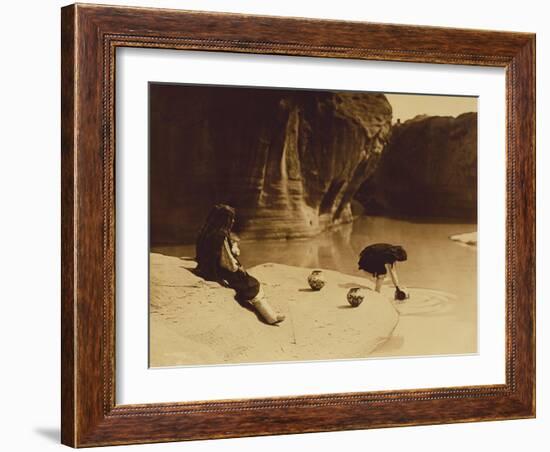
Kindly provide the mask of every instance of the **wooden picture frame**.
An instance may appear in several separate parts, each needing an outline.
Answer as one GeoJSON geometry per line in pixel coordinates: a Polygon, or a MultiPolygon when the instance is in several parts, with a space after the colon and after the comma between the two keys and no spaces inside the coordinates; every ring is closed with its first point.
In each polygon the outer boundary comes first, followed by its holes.
{"type": "Polygon", "coordinates": [[[534,34],[226,14],[76,4],[62,8],[62,403],[62,443],[75,447],[170,441],[461,422],[528,418],[535,417],[535,38],[534,34]],[[180,402],[140,405],[119,405],[115,404],[115,235],[114,170],[115,148],[114,122],[115,50],[119,47],[138,47],[413,62],[502,67],[506,69],[506,359],[506,384],[498,385],[335,394],[201,402],[180,402]]]}

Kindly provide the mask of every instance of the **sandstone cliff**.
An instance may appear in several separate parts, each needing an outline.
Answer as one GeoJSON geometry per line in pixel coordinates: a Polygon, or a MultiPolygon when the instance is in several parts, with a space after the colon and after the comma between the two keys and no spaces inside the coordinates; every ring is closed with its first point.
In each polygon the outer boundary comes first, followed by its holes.
{"type": "Polygon", "coordinates": [[[363,184],[357,195],[358,200],[366,207],[367,214],[381,214],[400,215],[420,217],[424,216],[475,219],[477,215],[477,113],[466,113],[456,117],[418,117],[393,127],[390,138],[379,164],[375,175],[363,184]]]}
{"type": "Polygon", "coordinates": [[[391,107],[383,94],[317,92],[281,89],[225,88],[152,84],[150,88],[150,190],[151,243],[180,243],[192,240],[211,206],[218,202],[228,203],[237,209],[238,216],[237,231],[246,237],[289,238],[312,236],[332,225],[351,220],[350,202],[358,189],[375,169],[391,128],[391,107]]]}

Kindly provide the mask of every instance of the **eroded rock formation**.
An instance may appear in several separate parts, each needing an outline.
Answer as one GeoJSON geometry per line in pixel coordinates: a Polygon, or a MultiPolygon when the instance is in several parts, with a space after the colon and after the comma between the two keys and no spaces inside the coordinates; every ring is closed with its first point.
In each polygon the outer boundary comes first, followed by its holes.
{"type": "Polygon", "coordinates": [[[366,208],[367,214],[399,215],[419,217],[439,217],[475,219],[477,215],[477,113],[466,113],[456,117],[431,117],[421,116],[393,127],[390,138],[374,176],[365,182],[357,194],[357,198],[366,208]]]}
{"type": "Polygon", "coordinates": [[[383,94],[317,92],[294,90],[230,88],[152,84],[150,88],[150,145],[150,195],[151,243],[180,243],[192,240],[211,206],[221,201],[236,207],[238,216],[237,231],[246,237],[287,238],[312,236],[332,225],[351,220],[350,201],[364,181],[373,173],[387,140],[391,126],[392,108],[383,94]]]}

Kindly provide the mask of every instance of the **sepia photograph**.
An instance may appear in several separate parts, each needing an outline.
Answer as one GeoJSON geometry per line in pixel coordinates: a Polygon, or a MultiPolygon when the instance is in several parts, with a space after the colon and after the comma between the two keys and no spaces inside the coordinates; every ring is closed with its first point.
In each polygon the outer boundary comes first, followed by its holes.
{"type": "Polygon", "coordinates": [[[478,97],[468,96],[178,84],[149,82],[149,367],[166,367],[457,355],[478,353],[477,239],[478,193],[478,97]]]}

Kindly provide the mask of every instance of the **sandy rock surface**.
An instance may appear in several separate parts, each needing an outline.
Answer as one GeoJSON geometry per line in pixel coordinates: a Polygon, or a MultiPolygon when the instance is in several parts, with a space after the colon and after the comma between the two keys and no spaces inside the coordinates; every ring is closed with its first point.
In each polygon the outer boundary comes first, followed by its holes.
{"type": "Polygon", "coordinates": [[[268,263],[248,269],[249,273],[259,279],[265,292],[273,307],[286,315],[286,320],[277,327],[262,323],[253,312],[239,305],[234,299],[234,291],[204,280],[193,273],[195,262],[191,260],[151,253],[150,322],[150,363],[151,367],[186,365],[332,359],[365,358],[390,338],[400,316],[388,292],[381,295],[372,291],[372,283],[366,279],[327,270],[323,272],[328,282],[320,292],[312,291],[306,282],[311,269],[268,263]],[[368,287],[369,297],[357,308],[350,307],[345,297],[350,287],[368,287]]]}

